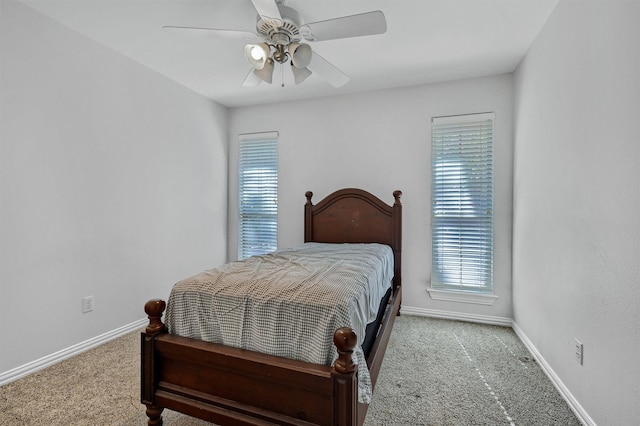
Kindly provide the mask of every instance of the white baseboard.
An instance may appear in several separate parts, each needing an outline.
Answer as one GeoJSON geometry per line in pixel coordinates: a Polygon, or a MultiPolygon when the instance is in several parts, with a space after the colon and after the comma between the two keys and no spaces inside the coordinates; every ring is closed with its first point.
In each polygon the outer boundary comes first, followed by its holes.
{"type": "Polygon", "coordinates": [[[512,327],[514,331],[536,360],[544,372],[549,378],[559,392],[582,423],[587,426],[596,426],[596,424],[569,390],[558,376],[518,325],[513,321],[512,327]]]}
{"type": "Polygon", "coordinates": [[[512,319],[510,318],[481,315],[438,310],[412,307],[403,305],[401,307],[401,315],[403,314],[419,316],[424,316],[445,319],[465,321],[479,323],[511,327],[512,325],[512,319]]]}
{"type": "Polygon", "coordinates": [[[0,374],[0,387],[11,382],[57,363],[63,360],[79,354],[93,348],[119,337],[141,328],[148,324],[148,319],[144,318],[124,326],[85,341],[18,367],[7,371],[0,374]]]}

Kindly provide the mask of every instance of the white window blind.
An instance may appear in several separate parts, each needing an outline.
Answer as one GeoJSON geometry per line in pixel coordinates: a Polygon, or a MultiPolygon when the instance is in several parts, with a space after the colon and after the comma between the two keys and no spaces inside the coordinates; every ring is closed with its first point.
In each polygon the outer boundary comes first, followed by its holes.
{"type": "Polygon", "coordinates": [[[493,131],[494,113],[432,118],[432,268],[431,287],[437,290],[459,290],[481,293],[492,293],[493,289],[493,131]]]}
{"type": "Polygon", "coordinates": [[[278,195],[278,157],[277,132],[246,135],[241,135],[239,146],[239,231],[238,254],[239,260],[255,255],[267,253],[277,249],[277,231],[278,217],[277,213],[278,195]]]}

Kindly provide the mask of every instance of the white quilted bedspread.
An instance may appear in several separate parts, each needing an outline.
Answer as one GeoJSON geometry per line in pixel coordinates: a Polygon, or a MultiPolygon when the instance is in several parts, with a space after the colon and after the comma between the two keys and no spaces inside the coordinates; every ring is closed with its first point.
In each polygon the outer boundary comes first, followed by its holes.
{"type": "Polygon", "coordinates": [[[359,401],[369,403],[371,396],[371,382],[361,347],[366,325],[375,319],[380,300],[390,286],[393,275],[393,253],[389,246],[378,244],[341,244],[307,243],[292,248],[231,263],[203,272],[177,283],[172,290],[167,307],[165,321],[170,333],[192,338],[318,364],[331,365],[338,355],[333,343],[333,335],[336,329],[345,326],[351,327],[359,338],[354,360],[358,365],[359,401]]]}

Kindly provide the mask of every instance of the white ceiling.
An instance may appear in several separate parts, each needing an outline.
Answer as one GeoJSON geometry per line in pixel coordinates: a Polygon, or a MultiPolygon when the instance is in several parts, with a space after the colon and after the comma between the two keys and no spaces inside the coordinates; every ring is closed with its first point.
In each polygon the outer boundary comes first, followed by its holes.
{"type": "Polygon", "coordinates": [[[224,105],[233,107],[436,82],[505,73],[514,70],[557,4],[558,0],[289,0],[284,3],[300,12],[303,22],[313,22],[376,10],[384,11],[387,22],[387,32],[380,35],[309,43],[315,51],[352,78],[345,86],[335,88],[315,74],[299,85],[293,85],[288,68],[284,73],[276,66],[272,85],[263,83],[256,87],[243,87],[242,82],[251,68],[243,55],[244,41],[202,35],[196,36],[161,29],[165,25],[234,29],[255,32],[256,11],[250,0],[20,0],[26,4],[79,32],[224,105]]]}

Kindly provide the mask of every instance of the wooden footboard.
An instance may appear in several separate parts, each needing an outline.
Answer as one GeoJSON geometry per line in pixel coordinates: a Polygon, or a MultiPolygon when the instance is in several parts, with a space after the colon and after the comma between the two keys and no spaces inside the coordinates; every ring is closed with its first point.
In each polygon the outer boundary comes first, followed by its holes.
{"type": "MultiPolygon", "coordinates": [[[[161,318],[165,305],[164,301],[155,299],[144,305],[150,321],[141,338],[141,401],[147,405],[148,425],[162,425],[162,409],[167,408],[218,424],[225,425],[355,425],[363,424],[367,406],[358,403],[356,366],[351,356],[357,341],[356,335],[348,328],[337,329],[333,339],[340,355],[333,366],[318,365],[215,344],[168,334],[161,318]]],[[[399,309],[400,299],[399,288],[390,301],[374,347],[368,359],[372,380],[376,379],[395,317],[399,309]]]]}

